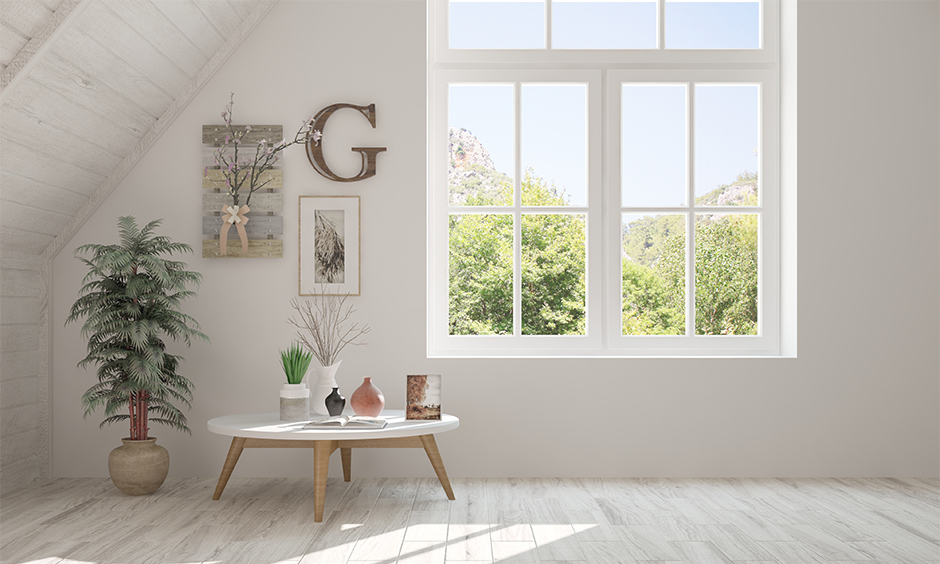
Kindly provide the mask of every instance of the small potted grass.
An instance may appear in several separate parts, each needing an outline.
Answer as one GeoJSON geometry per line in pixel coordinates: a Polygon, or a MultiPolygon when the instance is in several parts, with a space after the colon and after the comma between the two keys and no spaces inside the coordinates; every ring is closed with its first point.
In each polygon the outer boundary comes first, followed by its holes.
{"type": "Polygon", "coordinates": [[[310,391],[302,381],[309,367],[313,355],[295,342],[286,350],[280,350],[281,365],[287,379],[288,383],[284,385],[280,392],[280,421],[303,421],[309,419],[309,401],[310,391]]]}

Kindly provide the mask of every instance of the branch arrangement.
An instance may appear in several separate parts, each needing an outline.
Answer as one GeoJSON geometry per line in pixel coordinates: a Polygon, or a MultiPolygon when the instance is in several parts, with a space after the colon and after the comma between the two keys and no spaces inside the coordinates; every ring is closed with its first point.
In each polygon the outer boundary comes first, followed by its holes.
{"type": "MultiPolygon", "coordinates": [[[[229,130],[221,146],[216,150],[215,161],[223,175],[228,193],[233,199],[233,205],[238,209],[241,189],[248,182],[248,194],[244,205],[250,205],[251,195],[269,183],[271,179],[261,180],[264,173],[272,168],[279,160],[277,154],[292,145],[306,143],[308,138],[312,138],[317,145],[323,136],[319,130],[312,130],[313,118],[304,119],[293,140],[283,139],[275,144],[265,138],[258,141],[252,158],[247,157],[239,158],[239,148],[243,143],[244,139],[251,131],[251,125],[246,125],[243,129],[234,127],[232,121],[234,98],[234,92],[232,92],[229,103],[221,115],[229,130]]],[[[203,173],[208,176],[208,167],[203,173]]]]}
{"type": "Polygon", "coordinates": [[[362,325],[350,319],[356,310],[351,304],[346,305],[348,294],[343,296],[318,296],[313,300],[305,300],[302,304],[296,299],[291,300],[291,307],[298,312],[300,319],[291,318],[287,321],[298,328],[297,338],[317,359],[323,367],[332,366],[338,359],[339,353],[348,345],[356,346],[367,345],[362,339],[372,329],[367,325],[362,325]]]}

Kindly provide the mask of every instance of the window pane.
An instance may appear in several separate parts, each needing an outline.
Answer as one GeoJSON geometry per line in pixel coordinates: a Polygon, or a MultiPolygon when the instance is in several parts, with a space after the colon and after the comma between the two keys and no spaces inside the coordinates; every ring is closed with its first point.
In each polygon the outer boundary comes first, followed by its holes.
{"type": "Polygon", "coordinates": [[[696,333],[700,335],[756,335],[758,318],[758,214],[703,214],[696,217],[695,230],[695,317],[696,333]]]}
{"type": "Polygon", "coordinates": [[[622,335],[685,335],[686,239],[686,215],[650,215],[622,214],[622,335]]]}
{"type": "Polygon", "coordinates": [[[522,310],[522,335],[584,335],[586,330],[585,299],[585,250],[586,216],[582,214],[522,214],[522,288],[521,292],[522,310]]]}
{"type": "Polygon", "coordinates": [[[449,335],[511,335],[513,331],[513,243],[513,220],[510,214],[466,214],[449,216],[449,335]]]}
{"type": "Polygon", "coordinates": [[[695,85],[695,157],[694,161],[696,205],[740,206],[758,205],[758,185],[757,180],[759,136],[759,85],[695,85]]]}
{"type": "Polygon", "coordinates": [[[687,87],[683,85],[624,84],[622,88],[622,156],[622,205],[636,207],[671,206],[684,206],[687,202],[687,87]]]}
{"type": "Polygon", "coordinates": [[[449,114],[449,201],[451,205],[512,205],[514,158],[513,152],[514,140],[513,85],[450,85],[448,102],[449,114]]]}
{"type": "Polygon", "coordinates": [[[742,0],[710,1],[687,0],[683,1],[665,0],[665,48],[670,49],[755,49],[760,48],[760,2],[742,0]]]}
{"type": "Polygon", "coordinates": [[[583,85],[528,85],[522,85],[522,122],[521,126],[522,164],[525,174],[522,186],[522,205],[586,205],[587,157],[587,110],[586,105],[587,87],[583,85]]]}
{"type": "Polygon", "coordinates": [[[455,49],[543,49],[545,45],[545,7],[542,0],[518,0],[514,1],[492,0],[449,0],[449,47],[455,49]]]}
{"type": "Polygon", "coordinates": [[[563,0],[553,0],[552,5],[552,47],[558,49],[657,49],[657,5],[655,0],[609,1],[563,0]]]}

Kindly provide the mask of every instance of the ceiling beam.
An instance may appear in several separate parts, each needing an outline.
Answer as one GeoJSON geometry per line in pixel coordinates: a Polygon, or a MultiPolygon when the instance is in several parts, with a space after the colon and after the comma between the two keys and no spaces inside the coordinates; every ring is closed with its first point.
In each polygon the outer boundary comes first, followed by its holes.
{"type": "Polygon", "coordinates": [[[28,75],[28,70],[55,41],[51,40],[57,35],[64,33],[75,20],[80,12],[93,0],[64,0],[46,23],[34,37],[30,38],[28,42],[11,61],[9,65],[0,72],[0,97],[8,91],[8,87],[19,77],[28,75]]]}

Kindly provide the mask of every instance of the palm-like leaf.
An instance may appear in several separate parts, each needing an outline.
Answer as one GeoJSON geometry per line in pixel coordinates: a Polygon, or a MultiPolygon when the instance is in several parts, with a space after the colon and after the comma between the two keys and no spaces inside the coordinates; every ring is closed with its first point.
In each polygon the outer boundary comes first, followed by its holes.
{"type": "Polygon", "coordinates": [[[101,408],[105,417],[101,425],[131,420],[131,437],[146,438],[147,421],[162,423],[190,433],[185,416],[171,401],[190,407],[193,384],[178,372],[181,357],[167,353],[164,338],[191,344],[193,339],[208,340],[192,317],[179,311],[180,302],[197,295],[187,288],[202,281],[199,273],[186,270],[186,263],[168,258],[175,253],[192,253],[192,247],[154,234],[162,220],[151,221],[140,229],[133,217],[125,216],[118,219],[120,245],[87,244],[77,248],[76,255],[88,269],[77,299],[71,309],[66,324],[83,318],[82,335],[88,341],[87,356],[78,363],[78,367],[97,366],[97,383],[87,390],[82,398],[85,416],[101,408]],[[134,398],[143,399],[143,412],[135,415],[131,403],[134,398]]]}

